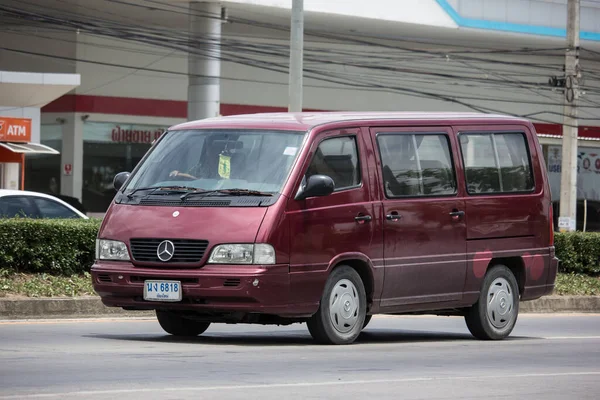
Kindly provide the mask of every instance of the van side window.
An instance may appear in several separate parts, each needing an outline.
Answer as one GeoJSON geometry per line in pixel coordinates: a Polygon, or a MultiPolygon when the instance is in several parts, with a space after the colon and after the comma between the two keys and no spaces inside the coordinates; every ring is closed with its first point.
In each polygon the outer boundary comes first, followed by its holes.
{"type": "Polygon", "coordinates": [[[359,186],[361,181],[359,162],[357,149],[356,138],[352,136],[346,137],[338,137],[327,139],[321,142],[318,147],[307,171],[306,178],[318,174],[326,175],[332,178],[335,184],[335,191],[346,189],[359,186]]]}
{"type": "Polygon", "coordinates": [[[460,139],[462,155],[466,173],[467,189],[470,194],[524,192],[533,190],[534,184],[529,153],[524,134],[520,133],[489,133],[460,134],[460,139]]]}
{"type": "Polygon", "coordinates": [[[377,137],[382,163],[382,172],[385,190],[388,197],[429,196],[452,195],[456,193],[456,182],[448,138],[443,134],[414,134],[403,133],[399,134],[381,134],[377,137]]]}

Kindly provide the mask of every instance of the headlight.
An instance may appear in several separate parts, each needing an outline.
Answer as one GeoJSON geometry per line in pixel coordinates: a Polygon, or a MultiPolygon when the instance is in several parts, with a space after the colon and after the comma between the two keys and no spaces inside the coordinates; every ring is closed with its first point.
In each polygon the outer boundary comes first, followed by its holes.
{"type": "Polygon", "coordinates": [[[275,264],[275,252],[272,246],[267,244],[227,244],[216,246],[209,257],[209,263],[218,264],[275,264]]]}
{"type": "Polygon", "coordinates": [[[114,260],[129,261],[130,259],[127,247],[124,242],[111,240],[97,239],[96,242],[96,259],[103,260],[114,260]]]}

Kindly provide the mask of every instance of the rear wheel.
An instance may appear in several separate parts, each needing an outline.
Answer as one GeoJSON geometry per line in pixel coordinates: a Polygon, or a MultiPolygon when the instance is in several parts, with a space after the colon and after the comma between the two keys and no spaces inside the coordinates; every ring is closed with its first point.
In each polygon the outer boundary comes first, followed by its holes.
{"type": "Polygon", "coordinates": [[[518,285],[514,274],[505,265],[496,265],[489,270],[484,279],[479,299],[469,310],[465,318],[466,323],[469,330],[475,338],[485,340],[496,340],[505,338],[512,332],[517,320],[519,308],[519,298],[518,285]]]}
{"type": "Polygon", "coordinates": [[[156,310],[156,315],[159,323],[163,330],[172,335],[179,336],[185,336],[190,337],[199,335],[206,331],[211,324],[207,322],[201,322],[185,318],[179,315],[169,311],[156,310]]]}
{"type": "Polygon", "coordinates": [[[366,311],[366,292],[362,281],[358,273],[350,267],[344,265],[335,268],[327,280],[317,313],[312,316],[307,323],[309,331],[317,342],[325,344],[350,344],[356,340],[364,326],[366,311]]]}

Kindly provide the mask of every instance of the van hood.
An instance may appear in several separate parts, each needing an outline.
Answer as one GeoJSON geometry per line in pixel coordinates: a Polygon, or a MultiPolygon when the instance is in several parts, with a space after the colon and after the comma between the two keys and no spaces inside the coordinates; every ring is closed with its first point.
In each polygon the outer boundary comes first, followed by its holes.
{"type": "Polygon", "coordinates": [[[148,206],[113,204],[105,217],[104,222],[99,234],[99,238],[106,239],[118,240],[128,243],[131,238],[180,239],[188,239],[207,240],[210,247],[222,243],[253,243],[266,213],[268,207],[182,207],[148,206]]]}

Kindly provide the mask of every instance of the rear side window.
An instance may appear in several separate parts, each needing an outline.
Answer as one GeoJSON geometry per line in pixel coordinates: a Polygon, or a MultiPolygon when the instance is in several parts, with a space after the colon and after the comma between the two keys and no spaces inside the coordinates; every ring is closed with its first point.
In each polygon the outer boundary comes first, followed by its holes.
{"type": "Polygon", "coordinates": [[[41,213],[43,218],[80,218],[77,214],[68,208],[61,204],[52,200],[44,198],[38,197],[34,197],[33,200],[36,205],[41,213]]]}
{"type": "Polygon", "coordinates": [[[449,142],[447,136],[443,134],[413,134],[407,133],[389,134],[379,134],[377,140],[382,162],[382,173],[386,195],[391,198],[398,197],[452,195],[456,193],[456,182],[450,150],[449,142]]]}
{"type": "Polygon", "coordinates": [[[0,218],[34,218],[38,217],[37,213],[34,207],[26,197],[20,196],[8,196],[6,197],[0,197],[0,218]]]}
{"type": "Polygon", "coordinates": [[[472,133],[460,135],[461,150],[466,174],[467,189],[470,194],[528,192],[534,190],[534,184],[529,153],[524,133],[493,133],[472,133]]]}
{"type": "Polygon", "coordinates": [[[326,175],[332,178],[335,184],[335,191],[347,189],[359,186],[361,181],[360,170],[356,140],[352,135],[347,137],[337,137],[324,140],[319,145],[308,169],[306,176],[307,178],[313,175],[320,174],[326,175]]]}

